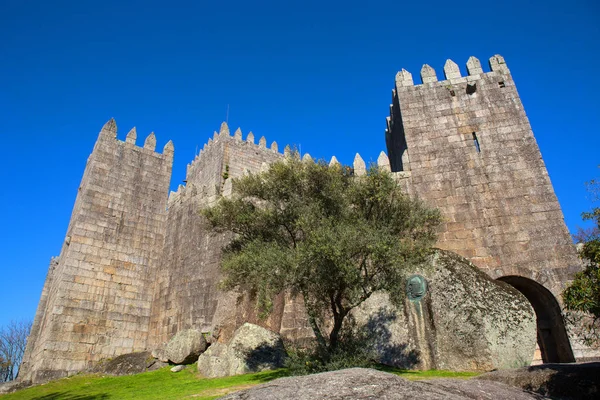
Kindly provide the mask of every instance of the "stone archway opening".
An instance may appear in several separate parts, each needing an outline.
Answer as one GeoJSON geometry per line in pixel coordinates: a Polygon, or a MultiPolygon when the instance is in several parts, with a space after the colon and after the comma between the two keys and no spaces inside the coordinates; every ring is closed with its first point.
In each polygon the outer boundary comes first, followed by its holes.
{"type": "Polygon", "coordinates": [[[564,363],[575,362],[574,356],[566,330],[559,303],[551,292],[539,283],[533,280],[519,276],[505,276],[497,279],[509,284],[521,292],[530,302],[536,314],[537,330],[537,339],[542,357],[543,363],[564,363]]]}

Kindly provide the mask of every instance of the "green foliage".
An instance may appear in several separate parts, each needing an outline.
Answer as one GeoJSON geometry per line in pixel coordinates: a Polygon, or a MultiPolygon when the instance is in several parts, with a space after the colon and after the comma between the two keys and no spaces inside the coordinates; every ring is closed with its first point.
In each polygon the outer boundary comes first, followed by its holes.
{"type": "Polygon", "coordinates": [[[290,375],[306,375],[316,373],[356,367],[367,368],[374,368],[376,364],[367,352],[362,348],[357,352],[351,352],[344,348],[344,341],[342,340],[337,348],[325,359],[319,352],[314,349],[298,349],[288,350],[288,358],[285,365],[290,375]]]}
{"type": "Polygon", "coordinates": [[[222,176],[223,180],[227,180],[229,177],[229,166],[227,163],[225,166],[225,171],[224,171],[222,176]]]}
{"type": "Polygon", "coordinates": [[[379,366],[377,369],[398,375],[409,380],[424,380],[440,378],[468,379],[480,375],[480,372],[455,371],[441,370],[429,370],[425,371],[411,370],[400,370],[393,368],[383,366],[379,366]]]}
{"type": "MultiPolygon", "coordinates": [[[[586,265],[584,270],[576,274],[573,283],[563,291],[563,298],[566,309],[575,313],[584,313],[585,318],[572,313],[569,318],[583,325],[582,337],[589,345],[600,344],[600,208],[595,207],[589,212],[582,213],[582,218],[593,222],[594,226],[586,231],[580,231],[578,239],[582,241],[583,245],[580,251],[580,256],[586,265]]],[[[588,189],[593,196],[593,200],[599,200],[600,190],[600,182],[593,180],[587,183],[588,189]]]]}
{"type": "Polygon", "coordinates": [[[304,375],[316,373],[356,367],[365,368],[375,368],[380,365],[375,361],[377,357],[373,350],[374,349],[373,342],[375,338],[370,337],[369,330],[358,328],[353,318],[349,318],[350,320],[345,323],[340,333],[339,345],[329,353],[325,354],[313,346],[309,348],[298,346],[291,342],[286,344],[286,350],[288,354],[285,365],[290,375],[304,375]]]}
{"type": "Polygon", "coordinates": [[[403,296],[403,283],[407,269],[421,262],[436,239],[435,231],[441,219],[439,212],[425,207],[420,201],[410,198],[402,192],[390,174],[372,166],[365,176],[354,176],[350,168],[328,166],[324,163],[303,162],[293,156],[284,161],[273,164],[268,171],[234,180],[232,199],[223,198],[215,207],[205,210],[204,214],[216,230],[235,233],[234,238],[224,250],[222,268],[226,277],[223,284],[226,289],[240,288],[256,294],[258,308],[264,316],[271,311],[273,298],[284,290],[302,296],[320,350],[332,355],[337,346],[344,321],[349,312],[379,290],[388,290],[393,301],[400,303],[403,296]],[[323,327],[331,327],[327,338],[322,333],[323,327]]]}

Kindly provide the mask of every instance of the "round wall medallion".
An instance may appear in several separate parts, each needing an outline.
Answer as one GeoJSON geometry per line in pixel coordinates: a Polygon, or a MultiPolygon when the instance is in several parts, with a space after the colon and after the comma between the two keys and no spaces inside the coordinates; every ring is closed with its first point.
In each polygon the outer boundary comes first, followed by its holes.
{"type": "Polygon", "coordinates": [[[407,295],[410,300],[419,300],[426,294],[427,288],[427,283],[424,277],[417,275],[413,275],[408,278],[406,287],[406,291],[407,295]]]}

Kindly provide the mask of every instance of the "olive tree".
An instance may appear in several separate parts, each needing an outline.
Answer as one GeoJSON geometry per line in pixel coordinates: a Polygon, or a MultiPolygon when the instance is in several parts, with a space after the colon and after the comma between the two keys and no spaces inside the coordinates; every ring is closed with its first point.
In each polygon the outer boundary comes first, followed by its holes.
{"type": "Polygon", "coordinates": [[[233,233],[233,239],[223,250],[222,268],[225,277],[223,284],[226,289],[237,288],[255,293],[259,310],[265,315],[272,309],[274,296],[285,291],[302,297],[319,349],[326,354],[334,352],[339,343],[341,330],[349,313],[377,291],[386,290],[393,301],[399,304],[403,296],[403,283],[407,269],[421,262],[436,239],[436,228],[440,221],[440,213],[403,193],[391,174],[373,166],[362,176],[355,176],[349,167],[329,166],[323,162],[301,161],[295,156],[273,164],[267,171],[242,177],[233,182],[232,198],[221,198],[217,205],[203,212],[216,231],[233,233]]]}

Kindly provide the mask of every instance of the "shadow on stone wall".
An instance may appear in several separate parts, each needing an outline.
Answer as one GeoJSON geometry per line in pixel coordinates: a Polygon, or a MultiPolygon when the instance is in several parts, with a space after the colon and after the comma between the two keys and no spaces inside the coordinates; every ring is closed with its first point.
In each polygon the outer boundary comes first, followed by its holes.
{"type": "Polygon", "coordinates": [[[263,343],[257,347],[248,351],[244,352],[244,361],[248,370],[252,372],[257,372],[267,370],[276,369],[284,367],[285,361],[285,353],[280,344],[273,345],[267,343],[263,343]]]}
{"type": "MultiPolygon", "coordinates": [[[[394,334],[392,330],[398,323],[398,314],[386,306],[382,306],[376,311],[372,312],[364,322],[359,322],[350,315],[346,321],[340,336],[340,344],[337,352],[330,361],[334,364],[340,363],[346,367],[379,364],[405,369],[412,369],[420,363],[420,353],[408,343],[400,343],[394,341],[394,334]]],[[[257,347],[244,352],[244,362],[250,371],[258,371],[279,368],[286,365],[285,354],[279,346],[263,343],[257,347]]],[[[300,341],[286,341],[285,349],[290,350],[290,359],[292,366],[299,361],[313,363],[317,359],[314,339],[309,343],[305,340],[300,341]]]]}
{"type": "Polygon", "coordinates": [[[419,351],[414,349],[409,349],[409,343],[393,343],[392,334],[390,327],[398,318],[398,314],[386,307],[382,307],[370,315],[365,324],[357,330],[358,339],[362,339],[366,347],[377,356],[379,362],[383,364],[405,369],[410,369],[415,367],[419,362],[419,351]]]}

